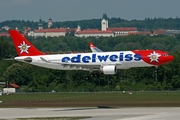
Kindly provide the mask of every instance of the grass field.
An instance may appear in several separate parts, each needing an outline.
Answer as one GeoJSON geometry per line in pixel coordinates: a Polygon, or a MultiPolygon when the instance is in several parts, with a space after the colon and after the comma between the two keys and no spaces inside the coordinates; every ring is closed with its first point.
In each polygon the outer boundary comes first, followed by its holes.
{"type": "Polygon", "coordinates": [[[131,94],[119,92],[94,92],[90,93],[24,93],[4,95],[0,96],[0,101],[2,101],[2,103],[0,103],[0,107],[52,107],[102,107],[180,107],[180,92],[134,92],[131,94]]]}

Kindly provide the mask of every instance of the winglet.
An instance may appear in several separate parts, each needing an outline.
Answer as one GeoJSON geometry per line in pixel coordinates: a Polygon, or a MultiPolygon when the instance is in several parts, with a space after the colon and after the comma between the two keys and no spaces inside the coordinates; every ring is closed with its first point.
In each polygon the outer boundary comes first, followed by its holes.
{"type": "Polygon", "coordinates": [[[91,42],[89,42],[89,46],[93,53],[94,52],[104,52],[98,48],[91,42]]]}
{"type": "Polygon", "coordinates": [[[94,44],[91,42],[89,42],[90,49],[91,48],[95,48],[94,44]]]}
{"type": "Polygon", "coordinates": [[[33,56],[44,55],[44,53],[43,53],[33,46],[25,37],[16,30],[9,30],[9,32],[15,47],[17,52],[19,56],[33,56]]]}

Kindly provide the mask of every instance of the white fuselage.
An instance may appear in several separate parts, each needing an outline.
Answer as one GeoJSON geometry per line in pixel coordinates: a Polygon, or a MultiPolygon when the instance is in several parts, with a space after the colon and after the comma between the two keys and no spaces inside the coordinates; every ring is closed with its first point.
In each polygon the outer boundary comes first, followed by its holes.
{"type": "Polygon", "coordinates": [[[70,54],[59,54],[47,55],[31,56],[27,56],[17,57],[14,59],[25,62],[24,61],[25,58],[29,57],[33,60],[30,62],[29,61],[30,64],[47,68],[63,70],[85,70],[98,69],[103,66],[113,65],[117,67],[117,69],[127,69],[133,67],[143,67],[154,66],[152,65],[147,63],[142,60],[142,57],[146,57],[138,54],[136,54],[131,51],[119,51],[115,52],[106,52],[88,53],[70,54]]]}

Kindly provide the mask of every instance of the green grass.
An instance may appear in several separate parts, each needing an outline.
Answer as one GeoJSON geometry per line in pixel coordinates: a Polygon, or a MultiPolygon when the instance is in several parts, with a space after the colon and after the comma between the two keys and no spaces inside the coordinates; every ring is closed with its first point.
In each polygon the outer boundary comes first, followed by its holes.
{"type": "Polygon", "coordinates": [[[168,107],[175,106],[180,106],[180,92],[133,92],[133,94],[126,94],[128,93],[123,94],[122,92],[110,92],[104,93],[98,92],[96,93],[36,93],[32,94],[28,93],[14,94],[4,95],[0,97],[0,101],[2,101],[2,103],[0,103],[0,107],[93,107],[102,106],[123,107],[139,107],[148,106],[165,107],[170,106],[168,107]]]}

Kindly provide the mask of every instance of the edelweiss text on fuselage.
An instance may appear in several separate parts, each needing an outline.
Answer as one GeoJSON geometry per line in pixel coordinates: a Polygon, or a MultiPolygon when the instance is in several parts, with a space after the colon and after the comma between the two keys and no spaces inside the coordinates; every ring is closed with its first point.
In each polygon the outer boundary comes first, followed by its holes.
{"type": "Polygon", "coordinates": [[[67,56],[62,58],[62,62],[67,62],[78,63],[82,62],[84,63],[88,63],[93,62],[91,63],[100,62],[106,62],[108,60],[112,61],[110,62],[125,61],[130,61],[134,60],[135,61],[140,61],[142,58],[143,57],[139,54],[125,54],[122,52],[118,53],[120,54],[109,54],[105,55],[93,54],[84,56],[81,54],[71,57],[69,57],[67,56]]]}

